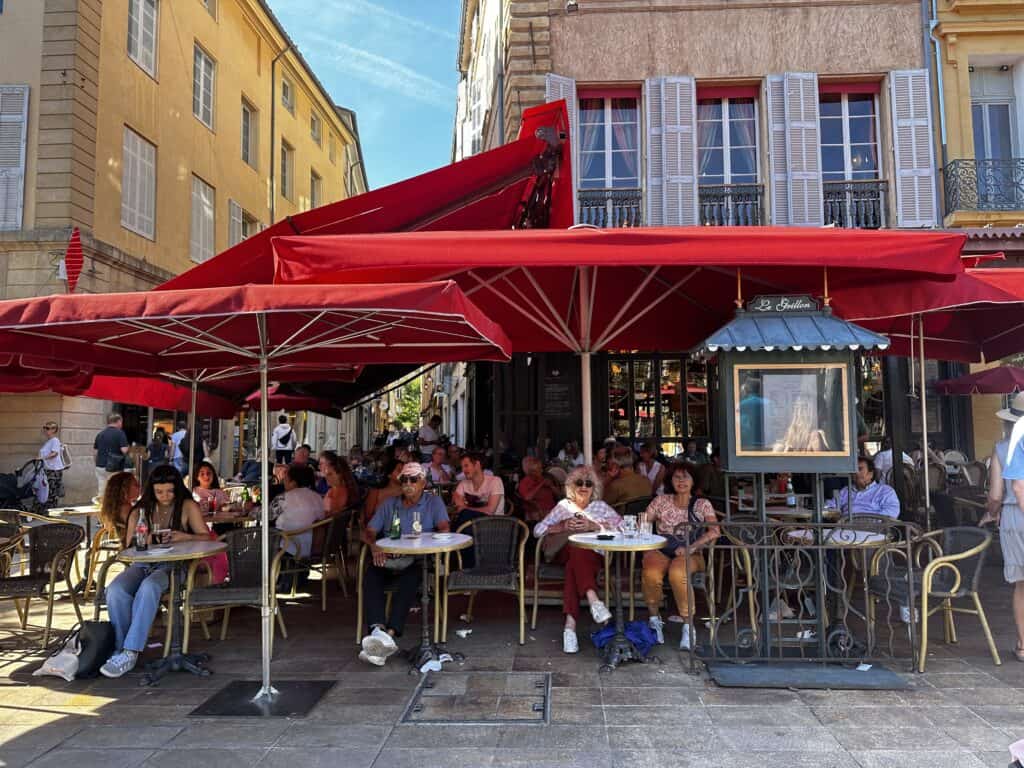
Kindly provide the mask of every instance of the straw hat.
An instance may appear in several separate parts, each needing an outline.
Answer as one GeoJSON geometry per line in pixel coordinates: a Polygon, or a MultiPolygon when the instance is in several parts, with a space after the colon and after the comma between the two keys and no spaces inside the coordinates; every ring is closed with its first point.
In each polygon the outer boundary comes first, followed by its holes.
{"type": "Polygon", "coordinates": [[[1024,414],[1024,392],[1019,392],[1013,397],[1009,408],[1002,409],[996,412],[996,416],[1001,419],[1011,422],[1017,422],[1024,414]]]}

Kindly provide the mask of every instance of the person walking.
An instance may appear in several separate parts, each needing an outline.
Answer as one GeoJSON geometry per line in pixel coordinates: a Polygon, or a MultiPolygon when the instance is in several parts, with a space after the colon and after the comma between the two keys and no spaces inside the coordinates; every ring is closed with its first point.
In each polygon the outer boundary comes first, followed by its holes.
{"type": "Polygon", "coordinates": [[[276,453],[276,464],[287,465],[291,463],[292,459],[297,443],[294,430],[290,424],[287,415],[281,414],[278,418],[278,424],[275,428],[272,434],[272,448],[276,453]]]}
{"type": "Polygon", "coordinates": [[[98,491],[97,495],[102,498],[107,481],[112,474],[125,470],[125,457],[129,449],[127,437],[123,429],[123,419],[119,413],[113,412],[108,415],[106,428],[97,434],[94,440],[94,462],[98,491]]]}
{"type": "Polygon", "coordinates": [[[48,421],[43,426],[44,442],[38,454],[44,465],[44,471],[48,482],[49,494],[45,509],[51,509],[59,505],[64,495],[63,480],[62,481],[63,471],[69,467],[65,460],[67,454],[65,449],[58,437],[59,425],[54,421],[48,421]]]}
{"type": "Polygon", "coordinates": [[[147,458],[144,467],[143,483],[148,478],[149,474],[154,468],[168,463],[170,458],[171,447],[168,436],[163,427],[157,427],[154,432],[152,439],[147,447],[147,458]]]}

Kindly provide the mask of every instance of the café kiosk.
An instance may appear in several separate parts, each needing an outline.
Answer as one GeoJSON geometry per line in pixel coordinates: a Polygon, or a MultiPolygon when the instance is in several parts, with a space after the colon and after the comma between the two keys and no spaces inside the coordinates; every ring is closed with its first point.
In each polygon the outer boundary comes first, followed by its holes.
{"type": "MultiPolygon", "coordinates": [[[[889,339],[835,316],[830,307],[809,296],[761,295],[737,309],[735,318],[701,343],[693,352],[717,360],[719,388],[715,415],[725,478],[725,523],[735,518],[760,521],[757,536],[771,537],[774,512],[789,512],[808,523],[821,524],[824,505],[823,476],[854,473],[857,466],[857,416],[855,394],[855,358],[861,352],[888,349],[889,339]],[[812,493],[798,496],[798,509],[793,509],[794,494],[784,494],[782,511],[765,491],[766,474],[797,473],[813,476],[812,493]]],[[[760,656],[772,655],[766,644],[770,635],[780,636],[777,626],[769,626],[768,609],[761,610],[763,627],[737,638],[737,646],[762,646],[760,656]]],[[[760,605],[770,605],[768,557],[755,558],[762,573],[760,605]]],[[[821,656],[829,655],[823,626],[805,639],[820,644],[821,656]]]]}

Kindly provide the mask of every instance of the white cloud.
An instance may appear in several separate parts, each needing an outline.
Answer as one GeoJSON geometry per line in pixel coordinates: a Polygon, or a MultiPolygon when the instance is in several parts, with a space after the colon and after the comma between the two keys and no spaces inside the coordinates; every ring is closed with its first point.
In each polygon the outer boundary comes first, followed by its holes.
{"type": "Polygon", "coordinates": [[[400,13],[383,5],[365,0],[290,0],[291,11],[301,8],[304,14],[313,14],[322,21],[358,21],[361,26],[392,35],[401,30],[413,33],[425,33],[452,41],[458,40],[455,32],[437,26],[418,18],[400,13]]]}

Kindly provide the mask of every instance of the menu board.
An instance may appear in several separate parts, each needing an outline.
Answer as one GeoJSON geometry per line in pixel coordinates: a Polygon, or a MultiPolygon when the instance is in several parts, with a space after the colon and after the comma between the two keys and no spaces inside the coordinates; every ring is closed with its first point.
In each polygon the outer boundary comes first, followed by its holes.
{"type": "Polygon", "coordinates": [[[542,413],[545,418],[554,419],[567,419],[574,417],[574,409],[571,394],[571,386],[568,377],[563,374],[554,372],[544,377],[542,399],[542,413]]]}

